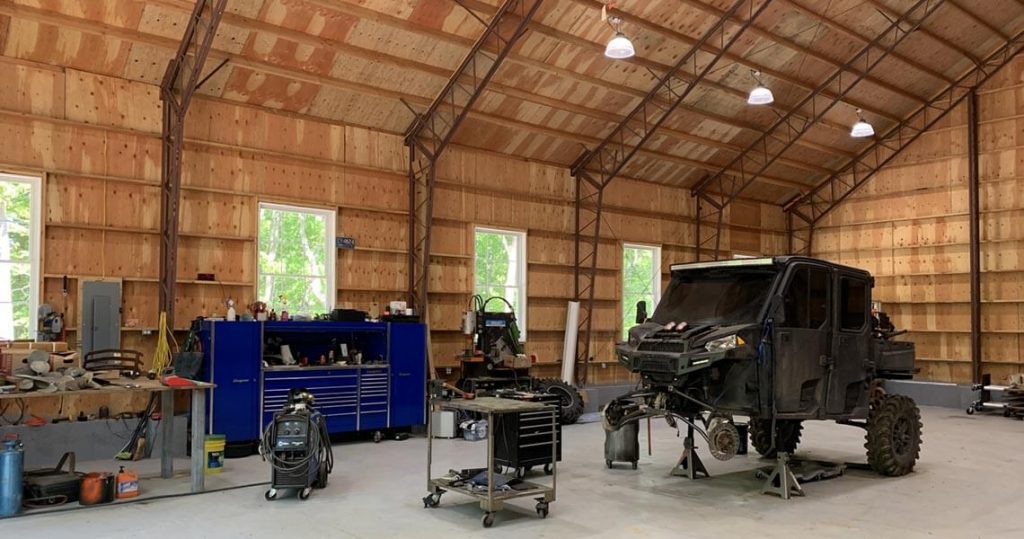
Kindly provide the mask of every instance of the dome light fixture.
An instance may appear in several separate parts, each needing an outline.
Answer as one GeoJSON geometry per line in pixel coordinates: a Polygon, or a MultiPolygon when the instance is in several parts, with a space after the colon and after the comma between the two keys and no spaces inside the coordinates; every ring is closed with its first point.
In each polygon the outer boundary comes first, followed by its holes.
{"type": "Polygon", "coordinates": [[[858,120],[852,127],[849,135],[854,138],[865,138],[874,136],[875,132],[872,125],[863,118],[862,110],[858,108],[857,110],[858,120]]]}
{"type": "Polygon", "coordinates": [[[751,74],[757,84],[749,93],[747,101],[748,104],[757,106],[770,104],[774,102],[774,97],[772,91],[766,87],[761,79],[760,72],[752,69],[751,74]]]}
{"type": "Polygon", "coordinates": [[[610,16],[608,21],[615,31],[615,35],[608,43],[605,50],[605,56],[612,59],[626,59],[635,56],[635,49],[633,44],[620,29],[622,21],[620,17],[614,16],[610,16]]]}

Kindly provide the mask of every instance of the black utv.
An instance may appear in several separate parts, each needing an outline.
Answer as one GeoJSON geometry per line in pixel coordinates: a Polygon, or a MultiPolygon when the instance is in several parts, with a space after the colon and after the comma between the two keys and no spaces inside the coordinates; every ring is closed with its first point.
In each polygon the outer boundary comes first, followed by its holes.
{"type": "Polygon", "coordinates": [[[866,429],[867,462],[879,473],[896,477],[911,472],[919,455],[922,427],[918,408],[910,397],[885,394],[882,379],[911,377],[914,369],[914,344],[892,340],[897,334],[885,314],[872,311],[873,278],[865,271],[811,258],[787,256],[672,265],[671,281],[649,320],[638,304],[638,324],[629,331],[628,341],[617,345],[619,361],[642,379],[638,389],[611,402],[604,410],[605,427],[612,430],[643,417],[665,416],[673,425],[677,419],[696,429],[709,443],[713,456],[723,460],[735,455],[739,440],[733,416],[748,416],[751,443],[761,455],[773,456],[778,452],[793,453],[799,441],[803,420],[830,420],[866,429]]]}

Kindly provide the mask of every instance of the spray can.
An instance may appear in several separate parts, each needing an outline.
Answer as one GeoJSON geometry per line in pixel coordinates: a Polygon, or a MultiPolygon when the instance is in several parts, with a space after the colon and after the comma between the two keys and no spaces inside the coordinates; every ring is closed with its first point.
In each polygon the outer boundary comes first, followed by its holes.
{"type": "Polygon", "coordinates": [[[21,511],[23,491],[23,474],[24,452],[22,443],[18,438],[4,440],[0,448],[0,517],[7,517],[15,515],[21,511]]]}

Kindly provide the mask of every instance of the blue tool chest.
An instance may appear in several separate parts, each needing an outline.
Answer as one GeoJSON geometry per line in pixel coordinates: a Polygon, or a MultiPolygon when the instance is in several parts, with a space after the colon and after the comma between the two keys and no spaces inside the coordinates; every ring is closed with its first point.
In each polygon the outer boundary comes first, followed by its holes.
{"type": "Polygon", "coordinates": [[[389,322],[251,322],[203,321],[201,336],[204,356],[203,379],[216,384],[207,405],[208,425],[211,433],[224,434],[229,444],[258,440],[261,431],[284,404],[291,388],[305,388],[315,397],[315,407],[324,415],[331,434],[404,428],[426,424],[426,375],[425,328],[422,324],[389,322]],[[272,364],[266,360],[271,346],[287,344],[294,359],[307,358],[310,366],[272,364]],[[320,358],[337,349],[340,342],[361,353],[359,361],[346,357],[350,364],[318,365],[320,358]]]}

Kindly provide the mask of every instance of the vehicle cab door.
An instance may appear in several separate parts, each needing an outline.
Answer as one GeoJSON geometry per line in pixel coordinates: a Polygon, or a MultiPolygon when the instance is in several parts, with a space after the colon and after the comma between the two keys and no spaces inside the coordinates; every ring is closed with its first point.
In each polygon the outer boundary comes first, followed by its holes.
{"type": "Polygon", "coordinates": [[[830,304],[833,279],[832,272],[828,267],[805,263],[790,266],[781,294],[782,302],[773,327],[774,387],[775,409],[780,416],[790,415],[795,418],[816,417],[822,413],[826,387],[827,364],[830,360],[832,328],[830,304]]]}
{"type": "Polygon", "coordinates": [[[870,277],[854,273],[838,272],[836,280],[838,295],[835,307],[835,326],[834,349],[832,355],[834,360],[830,367],[827,402],[827,411],[829,415],[843,415],[851,413],[857,406],[867,406],[867,397],[866,376],[871,344],[869,316],[870,312],[870,277]]]}

